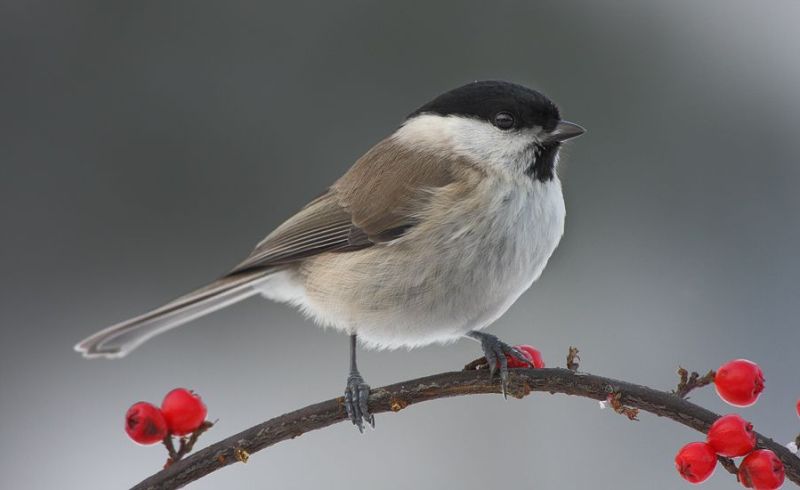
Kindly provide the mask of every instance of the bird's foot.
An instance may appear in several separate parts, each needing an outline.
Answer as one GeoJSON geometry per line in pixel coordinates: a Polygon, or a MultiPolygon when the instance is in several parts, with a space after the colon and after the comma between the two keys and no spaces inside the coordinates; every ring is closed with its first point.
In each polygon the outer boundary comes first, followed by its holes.
{"type": "Polygon", "coordinates": [[[366,384],[359,373],[355,372],[350,374],[348,378],[344,396],[344,403],[347,414],[354,425],[363,433],[365,422],[369,424],[374,430],[375,426],[374,415],[369,412],[368,407],[368,401],[370,390],[370,386],[366,384]]]}
{"type": "Polygon", "coordinates": [[[490,370],[490,380],[499,370],[501,381],[501,387],[504,398],[507,398],[508,373],[508,363],[506,354],[524,363],[534,367],[530,360],[525,357],[521,352],[502,341],[497,337],[493,335],[475,331],[471,331],[468,335],[480,342],[490,370]]]}

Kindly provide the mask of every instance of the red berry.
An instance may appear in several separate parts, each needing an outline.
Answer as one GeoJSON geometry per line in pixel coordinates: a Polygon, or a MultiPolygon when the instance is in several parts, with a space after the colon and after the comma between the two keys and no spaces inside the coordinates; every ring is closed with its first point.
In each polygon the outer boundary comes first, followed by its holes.
{"type": "Polygon", "coordinates": [[[717,454],[727,457],[734,457],[743,456],[752,451],[755,447],[756,439],[752,424],[748,422],[737,414],[728,414],[721,417],[714,422],[710,428],[707,435],[707,442],[714,449],[717,454]]]}
{"type": "MultiPolygon", "coordinates": [[[[544,368],[545,364],[542,358],[540,351],[529,345],[518,345],[513,347],[518,350],[523,356],[533,364],[535,368],[544,368]]],[[[523,362],[507,354],[508,368],[529,368],[530,365],[523,362]]]]}
{"type": "Polygon", "coordinates": [[[521,345],[516,347],[517,349],[530,355],[530,356],[535,368],[544,368],[545,364],[540,351],[529,345],[521,345]]]}
{"type": "Polygon", "coordinates": [[[798,399],[796,406],[796,410],[799,418],[800,416],[800,399],[798,399]]]}
{"type": "Polygon", "coordinates": [[[741,482],[745,487],[760,490],[773,490],[778,488],[783,484],[785,476],[784,467],[782,461],[770,450],[764,449],[760,449],[752,452],[742,460],[739,469],[739,478],[741,482]]]}
{"type": "Polygon", "coordinates": [[[196,430],[204,421],[207,414],[207,408],[199,396],[191,391],[183,388],[176,388],[168,393],[163,400],[161,408],[171,433],[179,436],[188,434],[196,430]]]}
{"type": "Polygon", "coordinates": [[[733,406],[746,407],[754,404],[764,388],[764,379],[763,372],[757,364],[751,361],[743,359],[737,359],[724,364],[717,371],[714,380],[716,391],[722,399],[733,406]]]}
{"type": "Polygon", "coordinates": [[[683,478],[692,483],[699,483],[704,481],[710,477],[714,471],[717,462],[717,458],[713,448],[708,444],[704,442],[693,442],[683,446],[675,456],[675,462],[676,468],[683,478]]]}
{"type": "Polygon", "coordinates": [[[136,442],[143,445],[149,445],[159,442],[165,438],[168,432],[166,420],[160,409],[149,403],[145,402],[137,402],[130,407],[127,412],[125,418],[125,428],[126,432],[131,439],[136,442]]]}

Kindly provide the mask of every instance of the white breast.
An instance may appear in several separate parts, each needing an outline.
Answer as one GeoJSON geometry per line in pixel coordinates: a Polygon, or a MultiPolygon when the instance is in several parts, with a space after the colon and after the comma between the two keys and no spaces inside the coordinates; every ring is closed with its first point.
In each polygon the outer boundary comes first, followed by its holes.
{"type": "Polygon", "coordinates": [[[436,220],[435,226],[417,226],[404,238],[388,245],[380,245],[356,252],[340,254],[327,254],[309,260],[304,267],[305,294],[292,299],[320,324],[357,334],[367,347],[384,348],[413,347],[438,342],[454,341],[470,330],[483,328],[495,321],[538,278],[562,236],[565,212],[559,179],[544,183],[527,178],[511,186],[506,183],[486,181],[486,189],[476,195],[486,197],[451,209],[436,220]]]}
{"type": "Polygon", "coordinates": [[[540,275],[560,240],[564,227],[565,209],[560,183],[557,179],[547,183],[526,179],[516,183],[504,196],[498,191],[498,198],[486,210],[486,219],[477,221],[470,238],[464,237],[460,245],[472,250],[472,258],[465,263],[470,265],[470,272],[465,276],[464,267],[457,267],[461,258],[458,253],[452,258],[453,268],[448,281],[469,284],[472,289],[462,300],[454,299],[455,308],[470,313],[465,322],[456,326],[454,336],[462,336],[467,330],[484,328],[499,318],[540,275]]]}

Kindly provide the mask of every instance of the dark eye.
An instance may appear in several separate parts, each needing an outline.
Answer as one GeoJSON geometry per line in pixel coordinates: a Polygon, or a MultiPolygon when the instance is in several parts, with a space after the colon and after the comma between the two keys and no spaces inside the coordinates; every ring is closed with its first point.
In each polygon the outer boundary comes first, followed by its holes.
{"type": "Polygon", "coordinates": [[[513,115],[507,112],[498,112],[494,117],[493,124],[497,127],[503,130],[507,130],[512,128],[514,126],[515,120],[513,115]]]}

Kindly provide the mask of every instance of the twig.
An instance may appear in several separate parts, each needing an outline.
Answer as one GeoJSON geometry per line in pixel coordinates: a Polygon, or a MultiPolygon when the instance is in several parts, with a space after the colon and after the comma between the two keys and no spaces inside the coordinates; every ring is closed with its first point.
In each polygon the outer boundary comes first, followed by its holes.
{"type": "MultiPolygon", "coordinates": [[[[238,462],[237,455],[250,455],[279,442],[297,437],[305,433],[332,425],[347,419],[341,396],[291,412],[264,422],[201,450],[155,474],[133,487],[134,490],[179,488],[223,467],[238,462]]],[[[627,382],[559,368],[511,369],[509,380],[509,394],[520,399],[533,391],[574,395],[601,401],[606,400],[609,394],[619,393],[621,402],[628,406],[671,419],[686,426],[705,433],[719,415],[669,393],[627,382]]],[[[440,398],[488,393],[497,394],[501,392],[499,379],[490,380],[485,371],[463,371],[444,373],[373,389],[368,402],[372,413],[400,411],[410,405],[440,398]]],[[[783,461],[788,479],[800,485],[800,459],[783,446],[757,433],[757,443],[759,447],[771,449],[783,461]]]]}
{"type": "Polygon", "coordinates": [[[691,374],[683,367],[679,367],[677,372],[680,378],[679,384],[673,392],[675,395],[683,399],[687,398],[688,393],[694,389],[709,385],[709,384],[713,383],[716,372],[712,370],[703,376],[701,378],[698,373],[693,371],[691,374]]]}
{"type": "Polygon", "coordinates": [[[579,350],[577,347],[571,346],[570,345],[567,357],[567,369],[576,373],[579,368],[579,364],[578,361],[580,361],[579,350]]]}
{"type": "Polygon", "coordinates": [[[485,356],[476,359],[465,365],[463,369],[465,371],[477,370],[484,369],[488,368],[488,361],[485,356]]]}
{"type": "Polygon", "coordinates": [[[614,392],[613,394],[609,395],[607,400],[611,406],[614,411],[619,414],[626,416],[629,420],[634,421],[638,421],[639,409],[627,406],[622,402],[622,396],[623,396],[621,392],[614,392]]]}

